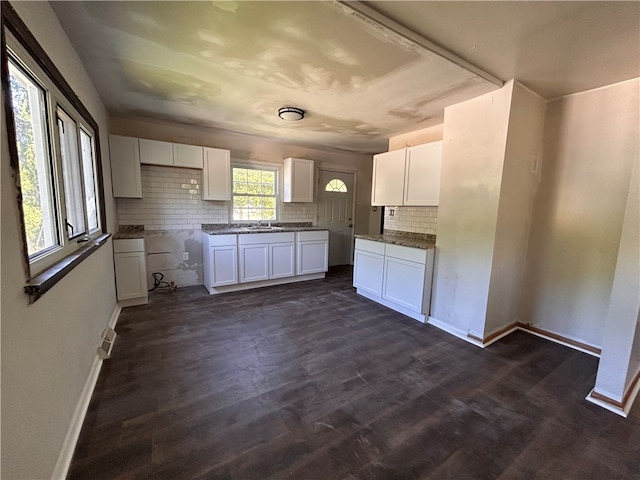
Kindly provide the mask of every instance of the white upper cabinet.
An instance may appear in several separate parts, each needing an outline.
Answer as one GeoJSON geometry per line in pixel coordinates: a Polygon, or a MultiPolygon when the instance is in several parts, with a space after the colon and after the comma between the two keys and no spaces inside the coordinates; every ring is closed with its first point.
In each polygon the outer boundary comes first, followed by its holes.
{"type": "Polygon", "coordinates": [[[372,205],[405,206],[437,206],[439,202],[440,180],[442,152],[442,141],[430,143],[379,154],[374,156],[372,185],[372,205]]]}
{"type": "Polygon", "coordinates": [[[202,169],[203,165],[204,147],[198,146],[172,143],[168,142],[144,139],[140,139],[140,160],[142,164],[156,165],[189,168],[202,169]]]}
{"type": "Polygon", "coordinates": [[[231,200],[231,182],[230,159],[230,150],[211,148],[204,148],[203,185],[203,200],[231,200]]]}
{"type": "Polygon", "coordinates": [[[404,189],[404,199],[403,204],[410,206],[438,206],[439,202],[442,152],[442,141],[407,148],[406,153],[404,189]]]}
{"type": "Polygon", "coordinates": [[[283,175],[283,187],[282,202],[293,202],[312,203],[314,192],[314,162],[310,160],[295,158],[288,158],[284,160],[283,175]]]}
{"type": "Polygon", "coordinates": [[[374,156],[373,163],[372,192],[372,205],[377,206],[393,205],[396,206],[403,205],[405,169],[405,149],[378,154],[374,156]]]}
{"type": "Polygon", "coordinates": [[[139,146],[138,138],[127,137],[115,135],[109,135],[109,142],[111,165],[112,189],[114,197],[142,198],[141,169],[140,165],[139,146]]]}
{"type": "Polygon", "coordinates": [[[179,167],[199,169],[203,169],[204,148],[200,146],[187,145],[183,144],[177,144],[173,143],[173,166],[179,167]]]}
{"type": "Polygon", "coordinates": [[[140,162],[143,164],[170,166],[174,166],[173,155],[173,143],[167,142],[144,139],[139,139],[140,151],[140,162]]]}

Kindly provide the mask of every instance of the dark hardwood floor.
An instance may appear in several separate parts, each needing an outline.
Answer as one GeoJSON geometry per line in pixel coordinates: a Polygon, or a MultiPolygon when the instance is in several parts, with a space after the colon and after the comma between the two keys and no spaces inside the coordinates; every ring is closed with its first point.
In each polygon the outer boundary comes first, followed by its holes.
{"type": "Polygon", "coordinates": [[[627,420],[583,400],[594,384],[598,359],[519,331],[483,350],[354,294],[350,268],[333,269],[326,279],[209,297],[203,287],[180,288],[174,293],[153,293],[149,305],[124,309],[117,326],[118,335],[112,358],[103,364],[69,472],[70,479],[531,479],[640,479],[640,409],[638,401],[627,420]]]}

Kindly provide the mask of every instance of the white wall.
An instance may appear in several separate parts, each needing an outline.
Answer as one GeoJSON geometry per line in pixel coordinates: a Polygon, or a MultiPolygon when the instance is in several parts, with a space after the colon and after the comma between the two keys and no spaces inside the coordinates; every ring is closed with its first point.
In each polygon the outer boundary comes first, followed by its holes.
{"type": "Polygon", "coordinates": [[[537,192],[532,220],[523,301],[520,310],[521,319],[543,329],[596,346],[601,346],[614,274],[633,161],[637,155],[639,128],[638,98],[639,82],[634,80],[561,98],[548,103],[545,121],[545,135],[541,182],[537,192]]]}
{"type": "Polygon", "coordinates": [[[469,333],[479,337],[483,336],[500,196],[513,82],[508,82],[503,88],[445,109],[442,170],[440,200],[438,211],[437,244],[431,316],[464,334],[469,333]]]}
{"type": "Polygon", "coordinates": [[[640,368],[640,330],[637,325],[640,318],[640,210],[639,163],[636,149],[635,167],[631,178],[623,228],[618,251],[613,285],[607,313],[600,360],[595,388],[597,392],[618,401],[622,400],[627,389],[640,368]]]}
{"type": "Polygon", "coordinates": [[[546,103],[541,97],[514,82],[508,126],[507,140],[501,186],[489,291],[484,337],[514,323],[517,319],[526,261],[530,221],[534,201],[535,191],[539,178],[538,172],[532,172],[532,166],[536,157],[541,154],[546,103]]]}
{"type": "MultiPolygon", "coordinates": [[[[51,477],[74,412],[96,356],[96,345],[116,306],[111,242],[101,248],[65,277],[33,305],[28,305],[28,298],[23,292],[25,279],[23,267],[19,217],[9,163],[5,118],[2,110],[2,149],[1,176],[2,214],[1,249],[2,387],[2,479],[43,479],[51,477]]],[[[47,2],[11,2],[15,9],[99,124],[103,159],[108,160],[107,125],[106,112],[95,90],[50,7],[47,2]]],[[[111,196],[109,162],[104,161],[109,227],[115,226],[115,210],[111,196]]]]}

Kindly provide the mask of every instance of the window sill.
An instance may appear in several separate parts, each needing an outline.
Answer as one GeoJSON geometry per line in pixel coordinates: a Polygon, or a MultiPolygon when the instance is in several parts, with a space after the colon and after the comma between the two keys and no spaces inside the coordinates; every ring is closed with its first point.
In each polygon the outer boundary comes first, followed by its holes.
{"type": "Polygon", "coordinates": [[[24,290],[30,297],[30,303],[34,303],[80,263],[106,243],[111,234],[106,233],[101,235],[95,239],[93,244],[83,246],[36,276],[30,279],[27,285],[25,285],[24,290]]]}

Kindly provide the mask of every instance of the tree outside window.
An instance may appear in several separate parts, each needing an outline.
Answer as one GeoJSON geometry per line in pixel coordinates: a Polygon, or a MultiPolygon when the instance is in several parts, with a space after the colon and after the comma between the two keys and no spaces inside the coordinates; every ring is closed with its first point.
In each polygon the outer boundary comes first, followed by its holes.
{"type": "Polygon", "coordinates": [[[233,221],[260,221],[265,220],[272,221],[277,219],[276,209],[277,187],[277,178],[276,171],[272,170],[249,168],[233,167],[233,221]]]}

